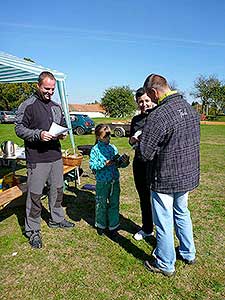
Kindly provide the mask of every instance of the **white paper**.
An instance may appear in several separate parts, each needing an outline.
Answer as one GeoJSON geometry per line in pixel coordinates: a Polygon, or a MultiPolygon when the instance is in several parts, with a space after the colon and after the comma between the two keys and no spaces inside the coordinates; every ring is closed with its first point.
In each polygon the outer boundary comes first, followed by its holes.
{"type": "Polygon", "coordinates": [[[138,130],[137,133],[136,131],[134,135],[133,135],[136,139],[142,134],[142,130],[138,130]]]}
{"type": "Polygon", "coordinates": [[[69,129],[60,125],[56,124],[58,123],[53,122],[51,125],[50,130],[49,128],[49,132],[52,136],[57,137],[57,136],[67,132],[69,129]]]}
{"type": "Polygon", "coordinates": [[[25,160],[26,156],[25,158],[25,148],[23,147],[18,147],[15,152],[16,158],[25,160]]]}

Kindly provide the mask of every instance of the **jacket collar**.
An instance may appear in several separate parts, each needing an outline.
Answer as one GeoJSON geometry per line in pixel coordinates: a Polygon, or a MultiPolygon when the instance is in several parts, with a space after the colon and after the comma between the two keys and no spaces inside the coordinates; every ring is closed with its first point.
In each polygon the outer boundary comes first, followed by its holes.
{"type": "Polygon", "coordinates": [[[177,91],[176,90],[172,90],[166,93],[162,96],[159,98],[158,103],[159,104],[166,98],[171,95],[176,94],[177,94],[177,91]]]}

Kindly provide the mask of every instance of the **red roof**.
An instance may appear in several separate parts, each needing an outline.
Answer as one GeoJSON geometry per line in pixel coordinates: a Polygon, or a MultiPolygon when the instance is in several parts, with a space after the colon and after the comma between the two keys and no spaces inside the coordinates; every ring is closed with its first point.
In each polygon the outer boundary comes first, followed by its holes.
{"type": "Polygon", "coordinates": [[[99,112],[104,113],[106,112],[103,107],[99,104],[69,104],[69,111],[72,112],[70,111],[83,112],[99,112]]]}

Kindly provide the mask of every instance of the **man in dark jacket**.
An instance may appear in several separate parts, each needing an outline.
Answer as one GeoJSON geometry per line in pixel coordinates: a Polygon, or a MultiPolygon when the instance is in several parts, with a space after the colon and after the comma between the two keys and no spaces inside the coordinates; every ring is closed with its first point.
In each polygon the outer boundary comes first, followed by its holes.
{"type": "Polygon", "coordinates": [[[192,190],[198,186],[199,182],[200,169],[199,164],[199,152],[200,134],[199,117],[197,113],[182,97],[179,93],[171,90],[165,78],[159,75],[150,74],[145,81],[144,86],[148,95],[158,106],[148,117],[144,129],[140,143],[140,149],[143,160],[148,161],[154,160],[154,167],[151,186],[152,192],[152,203],[153,219],[156,229],[156,234],[157,244],[153,254],[155,258],[154,262],[145,261],[145,267],[150,271],[156,273],[161,273],[167,276],[172,276],[175,272],[175,267],[176,255],[174,246],[173,229],[173,225],[175,228],[176,235],[180,243],[177,254],[185,263],[190,264],[195,263],[195,254],[196,252],[193,237],[192,223],[188,206],[188,192],[192,190]]]}
{"type": "Polygon", "coordinates": [[[38,78],[37,92],[27,100],[22,103],[18,109],[15,130],[17,135],[24,140],[27,165],[27,169],[28,181],[27,179],[28,188],[26,206],[25,231],[32,248],[42,248],[42,243],[40,231],[41,208],[42,210],[41,199],[43,189],[46,183],[49,191],[48,196],[51,218],[48,224],[50,228],[69,228],[74,227],[74,224],[64,219],[64,212],[61,205],[63,198],[63,168],[60,141],[64,136],[53,137],[48,131],[52,123],[62,124],[63,120],[61,108],[58,104],[52,101],[51,98],[54,93],[56,81],[52,73],[48,72],[42,72],[38,78]]]}

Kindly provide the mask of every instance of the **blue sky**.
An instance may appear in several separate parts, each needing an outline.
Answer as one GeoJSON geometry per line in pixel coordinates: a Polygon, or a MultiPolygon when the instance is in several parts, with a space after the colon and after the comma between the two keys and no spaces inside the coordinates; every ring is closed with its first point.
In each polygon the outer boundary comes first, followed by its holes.
{"type": "Polygon", "coordinates": [[[146,0],[85,0],[79,1],[73,0],[55,1],[49,0],[43,1],[21,0],[19,1],[5,1],[1,3],[0,18],[0,50],[21,57],[29,57],[39,64],[68,74],[66,82],[70,103],[84,103],[102,99],[105,89],[114,86],[128,85],[133,89],[139,88],[143,83],[147,75],[151,73],[158,73],[164,75],[171,82],[175,82],[178,88],[186,92],[186,97],[193,87],[194,80],[201,74],[206,76],[214,74],[221,80],[225,80],[225,0],[162,0],[158,1],[146,0]]]}

